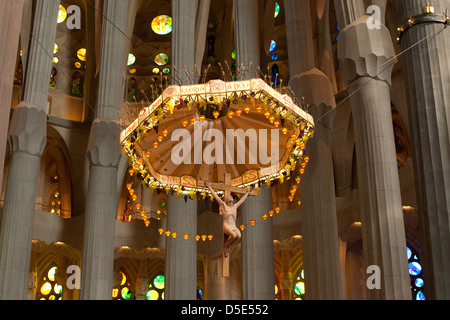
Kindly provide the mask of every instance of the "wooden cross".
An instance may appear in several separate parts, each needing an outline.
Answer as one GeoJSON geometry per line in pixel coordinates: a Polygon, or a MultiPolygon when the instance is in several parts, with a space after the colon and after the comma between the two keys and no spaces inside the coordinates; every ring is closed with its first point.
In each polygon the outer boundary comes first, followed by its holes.
{"type": "MultiPolygon", "coordinates": [[[[232,192],[238,194],[245,194],[248,190],[245,188],[235,187],[231,186],[231,174],[227,173],[225,175],[225,180],[223,184],[210,182],[210,185],[213,190],[223,190],[225,197],[232,194],[232,192]]],[[[229,262],[230,254],[225,258],[224,250],[225,244],[228,238],[224,231],[223,234],[223,239],[222,262],[222,276],[228,279],[229,275],[229,262]]],[[[250,194],[252,196],[257,196],[258,194],[256,190],[252,190],[250,194]]],[[[205,186],[205,181],[199,181],[199,186],[205,186]]]]}

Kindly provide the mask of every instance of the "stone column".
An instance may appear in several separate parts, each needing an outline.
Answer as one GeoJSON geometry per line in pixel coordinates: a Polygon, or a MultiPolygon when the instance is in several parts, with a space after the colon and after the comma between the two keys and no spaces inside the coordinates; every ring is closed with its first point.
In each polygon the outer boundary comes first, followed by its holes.
{"type": "Polygon", "coordinates": [[[2,186],[4,162],[4,156],[6,149],[6,145],[10,115],[11,101],[13,89],[13,82],[17,57],[19,39],[22,17],[24,0],[17,1],[2,1],[0,4],[0,43],[9,44],[0,47],[0,55],[2,58],[0,65],[0,99],[1,103],[0,122],[0,184],[2,186]]]}
{"type": "Polygon", "coordinates": [[[394,63],[394,52],[390,33],[383,24],[380,29],[369,29],[363,6],[363,0],[348,2],[344,0],[334,0],[339,16],[347,16],[352,13],[350,20],[338,21],[342,29],[338,44],[338,55],[343,77],[349,91],[355,132],[355,140],[358,169],[358,179],[365,265],[365,269],[372,264],[381,268],[381,290],[367,290],[367,299],[411,299],[410,285],[405,248],[406,242],[396,155],[390,96],[391,74],[394,63]]]}
{"type": "Polygon", "coordinates": [[[265,186],[261,188],[261,193],[256,197],[249,197],[242,206],[242,222],[246,227],[242,233],[242,270],[243,300],[273,300],[275,296],[274,288],[275,284],[274,259],[273,234],[273,225],[271,217],[264,221],[261,217],[262,213],[267,213],[272,207],[272,202],[271,189],[267,189],[265,186]],[[254,219],[256,222],[254,226],[249,222],[254,219]]]}
{"type": "Polygon", "coordinates": [[[177,198],[173,195],[168,195],[167,206],[167,221],[166,230],[178,233],[175,239],[172,234],[167,237],[166,248],[166,260],[165,275],[166,279],[165,300],[196,300],[197,296],[197,243],[195,237],[197,230],[197,200],[186,199],[183,197],[177,198]],[[189,238],[185,241],[184,234],[188,234],[189,238]]]}
{"type": "Polygon", "coordinates": [[[114,252],[114,240],[117,209],[117,175],[121,152],[119,141],[120,128],[118,122],[122,99],[123,69],[125,65],[124,45],[125,40],[120,30],[124,30],[127,22],[128,6],[128,0],[105,0],[103,11],[106,17],[103,22],[101,64],[100,68],[97,113],[97,118],[92,125],[87,155],[90,165],[90,171],[87,194],[84,243],[82,266],[81,298],[85,300],[110,300],[112,291],[114,252]]]}
{"type": "Polygon", "coordinates": [[[230,300],[230,292],[228,292],[228,279],[222,276],[222,256],[217,257],[204,257],[204,262],[203,262],[205,277],[205,300],[230,300]]]}
{"type": "Polygon", "coordinates": [[[173,84],[181,85],[196,84],[199,77],[200,66],[195,66],[195,36],[198,0],[172,0],[172,18],[173,22],[172,39],[172,65],[175,71],[172,80],[173,84]],[[195,71],[195,67],[199,68],[195,71]]]}
{"type": "MultiPolygon", "coordinates": [[[[410,125],[410,133],[414,166],[420,225],[422,255],[426,288],[426,299],[450,300],[450,220],[450,67],[450,38],[449,27],[444,28],[443,24],[425,23],[410,28],[401,37],[402,50],[408,48],[427,37],[428,39],[407,51],[403,56],[403,61],[408,98],[410,125]]],[[[427,2],[416,0],[397,0],[397,6],[400,20],[399,25],[410,18],[423,13],[423,8],[427,2]]],[[[436,14],[444,13],[450,6],[450,0],[430,1],[434,8],[436,14]]]]}
{"type": "Polygon", "coordinates": [[[310,0],[285,0],[287,31],[287,37],[291,78],[289,85],[297,97],[305,97],[305,102],[313,106],[310,111],[316,122],[314,139],[308,142],[307,151],[310,161],[300,184],[301,205],[299,209],[301,215],[303,243],[303,256],[305,275],[305,286],[307,299],[316,300],[322,299],[331,300],[338,300],[342,298],[338,235],[336,209],[334,175],[331,144],[332,124],[334,113],[330,112],[335,106],[334,94],[332,82],[323,72],[316,67],[311,20],[310,15],[303,13],[311,11],[310,0]]]}
{"type": "Polygon", "coordinates": [[[55,41],[57,17],[59,6],[59,1],[49,0],[38,0],[36,4],[35,17],[33,31],[34,36],[31,41],[30,54],[25,81],[24,100],[15,110],[10,124],[9,141],[11,156],[10,165],[6,187],[0,241],[1,245],[0,260],[0,300],[14,299],[23,300],[27,298],[27,291],[33,227],[40,159],[46,144],[46,123],[47,115],[45,111],[48,98],[48,85],[51,71],[52,59],[46,52],[52,52],[55,41]]]}
{"type": "Polygon", "coordinates": [[[255,76],[255,72],[260,65],[260,58],[259,54],[260,50],[259,43],[258,4],[258,0],[233,0],[234,12],[234,24],[235,38],[237,57],[237,65],[240,70],[240,80],[245,80],[250,79],[255,76]]]}

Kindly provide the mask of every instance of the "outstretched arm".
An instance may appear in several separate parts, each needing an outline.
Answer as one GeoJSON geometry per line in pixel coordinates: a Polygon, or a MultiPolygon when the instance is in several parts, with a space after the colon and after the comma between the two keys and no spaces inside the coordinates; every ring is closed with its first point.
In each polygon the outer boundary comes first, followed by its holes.
{"type": "Polygon", "coordinates": [[[252,191],[252,188],[248,188],[244,196],[237,202],[235,206],[236,206],[236,208],[240,207],[245,201],[248,197],[252,191]]]}
{"type": "Polygon", "coordinates": [[[225,203],[220,198],[214,190],[212,189],[209,181],[207,181],[206,180],[205,185],[209,190],[213,196],[215,200],[220,204],[218,205],[224,205],[225,203]]]}

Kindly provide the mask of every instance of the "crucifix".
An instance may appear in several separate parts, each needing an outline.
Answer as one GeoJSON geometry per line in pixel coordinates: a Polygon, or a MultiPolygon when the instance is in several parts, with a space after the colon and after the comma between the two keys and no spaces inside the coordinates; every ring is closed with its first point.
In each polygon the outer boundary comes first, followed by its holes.
{"type": "Polygon", "coordinates": [[[237,212],[238,207],[242,205],[249,195],[257,196],[256,190],[236,187],[231,186],[231,174],[225,174],[225,184],[213,183],[208,181],[204,182],[205,186],[209,189],[214,198],[220,206],[220,213],[223,217],[223,244],[222,263],[223,266],[222,271],[222,276],[228,278],[229,276],[229,259],[232,246],[233,247],[240,241],[241,235],[239,228],[236,226],[237,212]],[[244,194],[240,200],[235,204],[232,195],[231,197],[231,192],[240,194],[244,194]],[[225,195],[223,201],[214,190],[224,190],[225,195]]]}

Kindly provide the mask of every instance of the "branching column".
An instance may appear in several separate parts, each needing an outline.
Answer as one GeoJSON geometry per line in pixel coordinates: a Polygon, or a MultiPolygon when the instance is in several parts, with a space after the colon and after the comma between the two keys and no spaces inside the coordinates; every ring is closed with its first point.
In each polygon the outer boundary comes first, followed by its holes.
{"type": "Polygon", "coordinates": [[[331,81],[322,71],[316,68],[311,20],[310,15],[304,13],[311,11],[310,0],[285,0],[286,11],[287,37],[291,78],[289,85],[298,98],[305,97],[305,102],[313,106],[310,112],[316,121],[316,125],[314,138],[307,144],[307,150],[310,161],[300,184],[301,213],[305,278],[305,286],[307,299],[316,300],[337,300],[342,299],[336,208],[334,177],[331,143],[331,129],[334,112],[330,112],[335,106],[334,94],[331,81]]]}
{"type": "Polygon", "coordinates": [[[363,247],[365,267],[375,265],[381,269],[381,289],[366,290],[368,299],[410,299],[411,295],[406,253],[406,241],[396,155],[390,96],[391,74],[394,63],[394,52],[390,33],[384,25],[375,29],[368,29],[368,18],[365,14],[362,0],[353,1],[335,0],[335,5],[340,19],[339,24],[342,29],[338,44],[338,55],[343,77],[349,90],[355,133],[355,140],[358,169],[358,179],[363,240],[363,247]]]}
{"type": "MultiPolygon", "coordinates": [[[[408,98],[410,125],[410,133],[415,173],[415,180],[419,213],[422,255],[427,298],[446,300],[450,299],[450,224],[450,53],[450,27],[444,28],[444,24],[428,23],[414,25],[404,33],[401,38],[402,49],[406,49],[427,38],[428,39],[413,47],[403,55],[403,61],[408,98]]],[[[396,0],[400,18],[399,25],[410,18],[423,13],[423,8],[427,2],[416,0],[396,0]]],[[[450,0],[440,0],[438,1],[429,1],[434,7],[436,15],[450,10],[450,0]]]]}
{"type": "Polygon", "coordinates": [[[26,72],[24,94],[24,99],[15,110],[10,124],[9,143],[11,155],[10,166],[6,185],[0,242],[1,246],[0,259],[0,300],[13,299],[25,300],[27,296],[28,281],[32,240],[32,234],[40,161],[46,142],[46,125],[47,115],[45,111],[48,99],[49,82],[53,57],[47,53],[52,52],[55,41],[59,0],[37,0],[36,5],[35,16],[30,51],[30,57],[26,72]]]}
{"type": "Polygon", "coordinates": [[[90,165],[90,171],[87,194],[87,200],[85,218],[85,228],[82,273],[81,294],[83,300],[111,300],[113,273],[115,227],[118,203],[117,182],[117,175],[119,162],[122,155],[119,142],[119,114],[122,102],[123,69],[125,64],[124,46],[125,40],[121,32],[126,26],[128,10],[128,0],[105,0],[103,12],[105,16],[103,23],[102,40],[102,46],[97,113],[97,117],[92,125],[88,149],[88,158],[90,165]]]}

